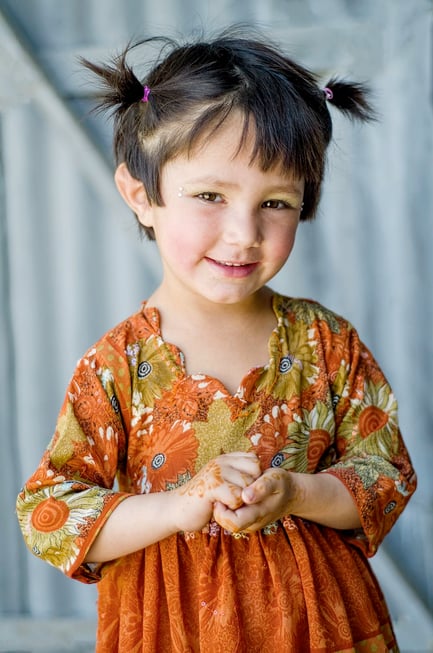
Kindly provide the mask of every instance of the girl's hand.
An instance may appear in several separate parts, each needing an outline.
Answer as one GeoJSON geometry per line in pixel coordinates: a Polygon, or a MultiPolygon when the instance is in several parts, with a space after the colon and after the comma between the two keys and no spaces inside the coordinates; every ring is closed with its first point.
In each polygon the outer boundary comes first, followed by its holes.
{"type": "Polygon", "coordinates": [[[281,518],[291,512],[291,507],[296,500],[297,492],[296,476],[283,469],[269,468],[260,477],[242,491],[241,498],[244,505],[233,509],[221,502],[215,503],[214,518],[220,526],[231,532],[237,532],[241,531],[250,532],[256,531],[281,518]]]}
{"type": "Polygon", "coordinates": [[[243,490],[249,486],[253,488],[254,481],[260,477],[261,473],[259,460],[254,453],[234,452],[220,455],[206,465],[188,482],[175,490],[173,494],[174,503],[173,508],[177,527],[179,531],[192,531],[201,530],[210,520],[214,511],[214,504],[222,505],[230,512],[234,511],[242,506],[244,500],[242,494],[243,490]]]}

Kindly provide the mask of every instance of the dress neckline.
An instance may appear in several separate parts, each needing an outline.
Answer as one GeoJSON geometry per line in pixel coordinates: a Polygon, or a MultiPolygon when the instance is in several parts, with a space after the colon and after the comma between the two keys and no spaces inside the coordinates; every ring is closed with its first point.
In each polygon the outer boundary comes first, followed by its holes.
{"type": "Polygon", "coordinates": [[[272,361],[276,346],[280,349],[282,336],[283,318],[281,307],[282,296],[278,293],[272,290],[271,306],[276,318],[276,323],[269,335],[267,343],[268,361],[249,368],[241,378],[236,390],[233,394],[220,379],[204,372],[191,374],[187,371],[186,359],[180,347],[172,342],[165,340],[161,327],[161,315],[159,309],[153,306],[148,306],[145,300],[142,305],[142,311],[153,332],[160,340],[172,362],[182,369],[184,380],[192,380],[199,383],[211,383],[216,386],[216,392],[221,392],[221,397],[230,397],[245,402],[245,396],[254,385],[256,380],[265,372],[276,368],[272,361]]]}

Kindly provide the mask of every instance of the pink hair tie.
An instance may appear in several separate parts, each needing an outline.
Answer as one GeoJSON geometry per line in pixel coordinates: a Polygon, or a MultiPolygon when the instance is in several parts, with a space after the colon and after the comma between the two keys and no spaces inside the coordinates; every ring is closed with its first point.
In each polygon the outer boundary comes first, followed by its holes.
{"type": "Polygon", "coordinates": [[[331,89],[327,87],[323,88],[323,89],[326,99],[327,100],[329,101],[333,99],[333,93],[331,89]]]}
{"type": "Polygon", "coordinates": [[[148,102],[148,98],[151,91],[151,89],[146,85],[145,84],[143,91],[143,96],[141,100],[141,102],[148,102]]]}

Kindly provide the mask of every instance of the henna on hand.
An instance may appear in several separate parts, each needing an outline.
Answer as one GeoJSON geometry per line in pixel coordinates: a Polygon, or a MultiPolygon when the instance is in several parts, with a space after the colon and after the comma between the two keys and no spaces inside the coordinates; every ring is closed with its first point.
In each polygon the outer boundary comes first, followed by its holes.
{"type": "Polygon", "coordinates": [[[243,505],[242,490],[259,478],[261,473],[259,460],[255,454],[240,452],[234,452],[226,454],[222,454],[208,463],[190,480],[184,485],[179,487],[176,492],[181,501],[178,508],[179,524],[179,530],[199,530],[209,522],[213,514],[215,502],[219,502],[231,511],[236,510],[243,505]]]}
{"type": "Polygon", "coordinates": [[[209,492],[215,489],[223,483],[223,479],[220,466],[214,461],[210,461],[202,470],[187,483],[179,488],[180,494],[187,494],[190,496],[196,495],[202,499],[208,491],[209,492]]]}

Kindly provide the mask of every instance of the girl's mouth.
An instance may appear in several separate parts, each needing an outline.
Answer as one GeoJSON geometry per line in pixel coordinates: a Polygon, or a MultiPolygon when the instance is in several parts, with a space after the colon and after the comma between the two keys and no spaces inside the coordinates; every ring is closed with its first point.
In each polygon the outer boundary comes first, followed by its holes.
{"type": "Polygon", "coordinates": [[[259,264],[258,262],[246,263],[240,262],[224,261],[220,261],[207,257],[206,256],[206,260],[214,267],[219,269],[225,276],[235,278],[242,278],[248,276],[256,269],[259,264]]]}

